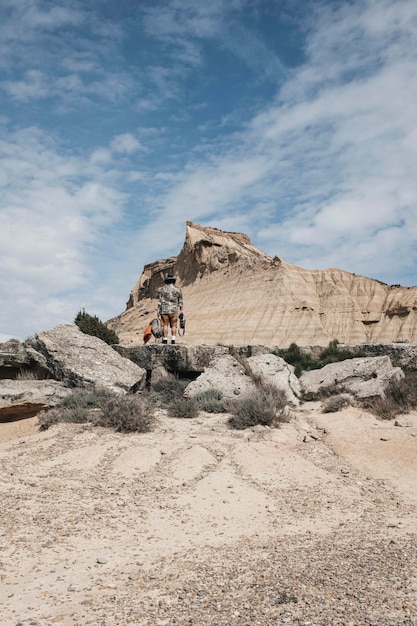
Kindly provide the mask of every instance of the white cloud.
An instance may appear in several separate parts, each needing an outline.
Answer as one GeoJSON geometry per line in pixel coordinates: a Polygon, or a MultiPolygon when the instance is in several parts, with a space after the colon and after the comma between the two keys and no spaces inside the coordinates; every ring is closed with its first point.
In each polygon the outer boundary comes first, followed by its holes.
{"type": "Polygon", "coordinates": [[[5,77],[0,82],[0,87],[8,96],[21,103],[51,98],[70,108],[79,108],[98,97],[114,102],[126,95],[134,84],[129,73],[119,68],[121,33],[120,26],[110,23],[93,10],[81,6],[78,2],[70,0],[66,6],[45,8],[45,4],[39,0],[22,0],[18,3],[8,2],[0,4],[0,68],[4,69],[5,77]]]}
{"type": "MultiPolygon", "coordinates": [[[[338,266],[364,275],[369,270],[385,278],[406,275],[417,260],[417,184],[416,180],[417,94],[417,5],[413,2],[370,1],[366,3],[345,5],[338,11],[328,6],[315,16],[307,49],[309,56],[306,62],[285,84],[276,102],[268,110],[259,112],[242,132],[210,146],[210,153],[189,164],[175,182],[154,201],[160,213],[154,224],[157,232],[169,232],[174,214],[177,223],[186,219],[217,224],[248,224],[253,240],[268,253],[282,255],[287,261],[312,267],[338,266]],[[257,227],[258,207],[262,207],[262,220],[257,227]]],[[[142,233],[152,238],[152,224],[142,233]]]]}
{"type": "Polygon", "coordinates": [[[37,70],[28,70],[21,80],[14,80],[4,81],[1,85],[6,93],[14,99],[24,103],[34,99],[40,99],[48,97],[50,94],[50,87],[48,84],[47,79],[41,71],[37,70]]]}
{"type": "Polygon", "coordinates": [[[15,327],[29,335],[37,327],[37,319],[44,322],[70,321],[80,298],[93,302],[95,295],[88,293],[94,281],[99,288],[105,269],[112,261],[112,255],[117,254],[118,238],[110,246],[106,231],[110,228],[115,230],[122,217],[127,196],[118,190],[117,179],[122,173],[117,171],[112,175],[80,157],[70,156],[48,135],[35,127],[4,135],[0,145],[0,168],[8,178],[0,202],[0,247],[2,251],[2,262],[0,270],[0,288],[2,295],[2,307],[0,313],[0,329],[2,333],[16,336],[15,327]]]}
{"type": "Polygon", "coordinates": [[[124,133],[114,137],[111,143],[111,148],[113,152],[118,153],[126,154],[130,155],[139,150],[143,149],[143,147],[136,137],[130,133],[124,133]]]}
{"type": "Polygon", "coordinates": [[[111,163],[112,158],[112,154],[110,149],[106,148],[101,148],[101,147],[94,150],[91,155],[90,158],[91,163],[96,164],[104,164],[111,163]]]}
{"type": "Polygon", "coordinates": [[[417,8],[414,0],[367,0],[346,3],[312,2],[312,11],[301,13],[306,21],[305,61],[285,77],[279,61],[254,29],[245,48],[239,11],[256,9],[256,2],[174,0],[144,9],[146,36],[153,36],[158,54],[139,58],[137,66],[120,63],[123,35],[121,24],[112,24],[77,1],[65,3],[66,11],[54,11],[36,0],[3,1],[0,13],[7,10],[10,20],[0,23],[0,64],[6,71],[0,87],[13,104],[0,120],[0,183],[4,191],[0,201],[1,291],[0,331],[4,335],[28,332],[70,319],[80,307],[93,305],[104,318],[119,312],[144,263],[178,253],[183,241],[185,220],[248,233],[254,244],[272,255],[277,254],[289,262],[312,268],[339,267],[392,282],[416,279],[417,185],[415,173],[417,164],[417,8]],[[252,78],[261,66],[264,76],[279,75],[280,89],[268,107],[259,108],[247,125],[240,124],[263,99],[243,100],[227,109],[208,98],[204,115],[192,117],[199,102],[188,100],[194,77],[199,87],[205,70],[216,88],[207,49],[226,50],[249,66],[252,78]],[[24,113],[53,102],[63,116],[52,121],[62,129],[62,137],[22,124],[14,132],[5,130],[15,106],[24,113]],[[69,109],[81,115],[66,129],[69,109]],[[83,131],[71,137],[72,128],[83,131]]]}

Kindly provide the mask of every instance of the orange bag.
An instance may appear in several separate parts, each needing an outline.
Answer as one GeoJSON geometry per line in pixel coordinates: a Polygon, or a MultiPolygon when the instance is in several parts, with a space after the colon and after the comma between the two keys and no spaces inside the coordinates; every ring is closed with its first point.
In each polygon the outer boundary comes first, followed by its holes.
{"type": "Polygon", "coordinates": [[[144,344],[145,344],[151,339],[152,335],[152,321],[147,327],[144,332],[143,339],[144,344]]]}

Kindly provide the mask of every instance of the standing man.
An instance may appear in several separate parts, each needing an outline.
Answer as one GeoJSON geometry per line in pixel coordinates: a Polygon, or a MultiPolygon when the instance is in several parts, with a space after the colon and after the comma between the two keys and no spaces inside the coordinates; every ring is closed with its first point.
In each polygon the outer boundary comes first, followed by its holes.
{"type": "Polygon", "coordinates": [[[176,344],[176,335],[178,320],[178,314],[182,313],[183,305],[183,298],[181,289],[175,286],[176,278],[170,274],[164,278],[164,285],[159,292],[158,309],[162,322],[164,336],[161,343],[168,344],[168,329],[170,326],[171,332],[171,344],[176,344]]]}

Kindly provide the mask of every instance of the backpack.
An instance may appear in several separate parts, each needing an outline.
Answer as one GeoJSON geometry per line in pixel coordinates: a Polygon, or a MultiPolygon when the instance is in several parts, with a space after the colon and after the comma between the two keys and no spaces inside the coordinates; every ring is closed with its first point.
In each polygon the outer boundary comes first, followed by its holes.
{"type": "Polygon", "coordinates": [[[152,320],[151,325],[151,331],[154,337],[158,339],[162,337],[163,335],[163,329],[162,324],[160,318],[156,318],[152,320]]]}

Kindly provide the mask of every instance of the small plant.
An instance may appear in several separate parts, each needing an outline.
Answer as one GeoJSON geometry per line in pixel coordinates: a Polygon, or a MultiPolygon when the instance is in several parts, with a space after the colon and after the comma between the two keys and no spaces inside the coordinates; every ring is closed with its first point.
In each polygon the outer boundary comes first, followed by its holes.
{"type": "Polygon", "coordinates": [[[382,419],[390,420],[402,413],[406,413],[417,407],[417,371],[405,370],[403,379],[391,381],[386,390],[384,397],[373,398],[368,400],[363,401],[362,406],[382,419]]]}
{"type": "Polygon", "coordinates": [[[84,309],[78,312],[74,320],[75,323],[83,333],[97,337],[110,345],[119,344],[119,338],[116,333],[107,327],[97,316],[88,314],[84,309]]]}
{"type": "Polygon", "coordinates": [[[343,394],[334,395],[329,397],[324,400],[322,408],[322,413],[330,413],[337,412],[341,409],[351,404],[352,399],[350,395],[341,393],[343,394]]]}
{"type": "Polygon", "coordinates": [[[367,410],[375,415],[380,418],[386,420],[390,420],[395,418],[401,412],[397,404],[390,397],[384,396],[386,397],[380,397],[369,399],[363,402],[362,406],[367,410]]]}
{"type": "Polygon", "coordinates": [[[194,397],[199,407],[199,409],[208,413],[221,413],[225,412],[225,404],[221,390],[216,389],[212,388],[201,392],[194,397]]]}
{"type": "Polygon", "coordinates": [[[284,392],[272,386],[258,386],[252,391],[243,395],[228,403],[227,409],[231,416],[228,421],[231,428],[241,430],[258,425],[276,427],[281,422],[287,422],[289,418],[285,409],[286,405],[286,401],[284,392]]]}
{"type": "Polygon", "coordinates": [[[168,415],[175,418],[185,418],[189,419],[194,418],[198,415],[199,407],[198,402],[193,398],[179,398],[169,403],[167,407],[168,415]]]}
{"type": "Polygon", "coordinates": [[[134,394],[121,396],[119,395],[110,396],[97,407],[101,409],[92,421],[97,425],[114,429],[117,432],[149,432],[152,428],[154,424],[154,407],[150,402],[148,398],[134,394]]]}
{"type": "Polygon", "coordinates": [[[189,382],[190,381],[180,379],[172,374],[168,375],[168,376],[161,378],[154,384],[151,383],[150,400],[159,406],[164,406],[175,400],[183,398],[184,391],[189,382]]]}
{"type": "Polygon", "coordinates": [[[155,422],[154,413],[154,406],[145,396],[137,395],[121,395],[105,390],[74,389],[74,391],[64,398],[61,404],[47,411],[41,412],[38,417],[40,429],[45,430],[51,426],[60,422],[71,423],[84,423],[91,422],[95,425],[111,428],[119,432],[147,432],[151,430],[155,422]]]}
{"type": "Polygon", "coordinates": [[[303,351],[293,342],[288,349],[277,350],[275,353],[294,367],[294,372],[297,377],[301,376],[302,372],[314,369],[319,369],[330,363],[337,362],[367,355],[359,352],[355,354],[347,350],[339,349],[339,341],[336,339],[329,342],[328,346],[322,350],[318,358],[314,358],[311,354],[303,351]]]}
{"type": "Polygon", "coordinates": [[[281,357],[288,363],[294,367],[294,372],[297,377],[300,377],[303,371],[309,370],[317,368],[317,361],[315,361],[311,354],[302,351],[297,344],[293,343],[287,349],[283,349],[276,352],[277,356],[281,357]]]}
{"type": "Polygon", "coordinates": [[[16,380],[25,381],[34,380],[38,380],[40,376],[36,374],[33,370],[21,368],[18,372],[16,376],[16,380]]]}
{"type": "Polygon", "coordinates": [[[318,359],[319,367],[323,367],[328,364],[358,357],[363,356],[367,356],[359,352],[354,354],[348,350],[339,348],[339,342],[336,338],[335,340],[330,341],[328,347],[323,350],[320,354],[318,359]]]}

